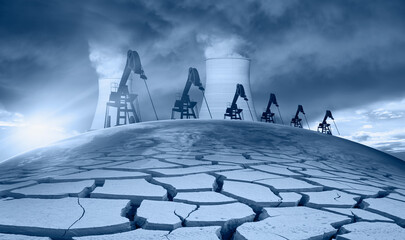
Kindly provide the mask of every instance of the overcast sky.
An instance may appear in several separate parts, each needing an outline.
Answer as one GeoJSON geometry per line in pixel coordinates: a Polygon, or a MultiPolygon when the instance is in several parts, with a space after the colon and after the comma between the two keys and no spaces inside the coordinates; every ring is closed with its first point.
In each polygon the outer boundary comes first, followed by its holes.
{"type": "MultiPolygon", "coordinates": [[[[42,123],[58,132],[54,139],[83,132],[90,128],[97,101],[99,78],[120,77],[125,64],[127,49],[139,51],[160,119],[168,119],[177,93],[183,90],[189,67],[195,67],[199,70],[201,78],[205,79],[205,57],[243,56],[251,58],[251,88],[258,114],[262,112],[267,103],[270,91],[276,94],[284,120],[289,122],[299,103],[303,105],[312,129],[322,120],[325,110],[331,109],[342,136],[387,151],[405,153],[405,1],[304,0],[220,1],[211,0],[135,1],[104,1],[0,0],[0,160],[28,148],[30,143],[21,141],[25,133],[15,134],[29,125],[42,123]],[[17,142],[21,147],[15,147],[17,142]]],[[[152,120],[154,116],[142,82],[138,82],[142,116],[144,120],[152,120]]]]}

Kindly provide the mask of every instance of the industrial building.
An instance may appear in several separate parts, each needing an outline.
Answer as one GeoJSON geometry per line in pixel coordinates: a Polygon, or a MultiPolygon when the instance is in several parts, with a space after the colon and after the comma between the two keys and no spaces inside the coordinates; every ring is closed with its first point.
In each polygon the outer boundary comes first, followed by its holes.
{"type": "MultiPolygon", "coordinates": [[[[247,58],[210,58],[206,60],[206,75],[205,96],[213,119],[224,119],[224,114],[227,107],[229,107],[235,94],[235,89],[237,84],[242,84],[244,87],[245,93],[249,101],[247,102],[242,100],[238,101],[238,108],[243,110],[242,115],[244,120],[249,121],[256,121],[256,114],[251,92],[250,87],[250,64],[251,60],[247,58]]],[[[209,119],[211,118],[206,104],[202,104],[199,115],[200,119],[209,119]]]]}

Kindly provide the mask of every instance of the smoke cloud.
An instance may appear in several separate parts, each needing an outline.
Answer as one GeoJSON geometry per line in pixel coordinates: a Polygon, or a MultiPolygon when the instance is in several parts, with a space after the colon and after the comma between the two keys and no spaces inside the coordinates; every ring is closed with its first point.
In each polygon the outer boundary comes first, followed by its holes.
{"type": "Polygon", "coordinates": [[[100,79],[101,78],[120,78],[122,74],[123,69],[125,65],[125,60],[126,55],[122,54],[118,54],[121,52],[120,49],[113,47],[104,48],[96,43],[90,42],[89,45],[89,58],[93,67],[94,67],[100,79]]]}
{"type": "MultiPolygon", "coordinates": [[[[399,101],[405,97],[405,39],[405,5],[403,0],[381,1],[367,1],[345,0],[338,1],[322,0],[301,1],[295,0],[270,0],[224,1],[211,0],[199,1],[184,0],[170,1],[129,1],[93,0],[86,1],[0,0],[0,102],[8,112],[18,112],[26,117],[43,112],[47,113],[56,111],[49,119],[60,118],[72,120],[66,127],[73,130],[86,131],[90,127],[97,101],[98,78],[120,78],[124,67],[128,49],[137,50],[140,55],[160,120],[169,118],[177,92],[182,92],[190,66],[198,69],[201,79],[205,79],[205,58],[218,57],[251,57],[251,88],[256,107],[260,109],[266,106],[270,92],[275,93],[285,118],[290,118],[299,103],[303,105],[309,121],[315,124],[321,120],[326,108],[332,110],[336,118],[346,118],[355,115],[352,111],[375,103],[387,110],[380,102],[387,101],[399,101]]],[[[137,80],[136,85],[139,96],[143,120],[154,120],[154,115],[143,83],[137,80]]],[[[190,96],[200,103],[201,95],[191,89],[190,96]]],[[[353,131],[353,119],[349,126],[342,126],[342,133],[346,127],[351,135],[353,131]]],[[[379,129],[397,127],[388,122],[384,122],[379,129]]],[[[380,121],[396,121],[390,117],[380,121]]],[[[374,123],[372,131],[380,131],[374,123]]],[[[403,114],[397,120],[405,119],[403,114]]]]}
{"type": "Polygon", "coordinates": [[[205,47],[204,53],[206,58],[229,57],[248,57],[246,53],[245,53],[248,48],[248,43],[242,37],[235,35],[224,37],[220,37],[215,35],[199,34],[197,36],[197,42],[203,44],[205,47]]]}

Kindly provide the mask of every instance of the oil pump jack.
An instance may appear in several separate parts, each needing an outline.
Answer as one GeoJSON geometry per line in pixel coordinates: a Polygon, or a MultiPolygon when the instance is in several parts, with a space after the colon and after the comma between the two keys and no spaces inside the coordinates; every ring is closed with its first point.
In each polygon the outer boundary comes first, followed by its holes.
{"type": "Polygon", "coordinates": [[[332,135],[332,130],[331,132],[330,124],[328,124],[326,120],[328,118],[332,119],[339,134],[340,135],[339,131],[335,122],[334,123],[334,119],[330,110],[327,110],[324,117],[323,121],[320,123],[319,123],[317,131],[320,132],[325,133],[329,135],[332,135]]]}
{"type": "Polygon", "coordinates": [[[278,106],[277,100],[275,94],[271,93],[270,96],[270,98],[266,109],[265,112],[262,113],[261,121],[265,120],[264,121],[266,122],[275,123],[275,121],[274,117],[275,113],[271,112],[271,105],[274,104],[278,109],[281,121],[283,122],[279,109],[279,104],[278,106]]]}
{"type": "MultiPolygon", "coordinates": [[[[248,103],[248,99],[245,93],[245,92],[244,88],[242,84],[237,84],[236,87],[236,91],[232,102],[230,107],[227,108],[225,113],[224,116],[224,120],[226,117],[230,117],[230,119],[237,119],[242,120],[240,113],[241,114],[243,110],[238,108],[236,103],[239,97],[243,98],[245,100],[250,112],[250,108],[248,103]]],[[[253,117],[252,115],[252,119],[253,121],[253,117]]]]}
{"type": "Polygon", "coordinates": [[[129,92],[127,84],[128,79],[132,71],[136,74],[139,74],[141,79],[147,80],[147,78],[144,73],[138,53],[135,51],[129,50],[127,53],[127,59],[125,68],[118,87],[116,91],[112,90],[110,94],[109,101],[106,105],[106,111],[104,128],[111,127],[111,117],[109,114],[109,108],[112,107],[116,108],[116,115],[117,113],[116,121],[116,125],[123,125],[129,123],[141,122],[139,116],[135,109],[134,105],[134,101],[137,97],[137,95],[129,92]]]}
{"type": "Polygon", "coordinates": [[[176,100],[173,109],[172,107],[172,112],[171,119],[174,119],[174,112],[178,112],[180,113],[180,117],[182,120],[185,116],[185,118],[189,119],[190,117],[197,118],[194,108],[196,107],[197,102],[193,101],[190,101],[190,98],[188,94],[190,89],[192,85],[193,84],[199,88],[203,93],[204,95],[204,90],[205,90],[202,85],[200,79],[199,74],[196,68],[189,67],[189,71],[188,78],[180,100],[176,100]]]}
{"type": "Polygon", "coordinates": [[[298,107],[295,115],[292,119],[290,125],[296,127],[303,128],[302,123],[301,124],[302,120],[303,119],[299,118],[299,113],[301,112],[304,116],[308,126],[308,129],[310,129],[305,113],[303,109],[302,105],[298,105],[298,107]]]}

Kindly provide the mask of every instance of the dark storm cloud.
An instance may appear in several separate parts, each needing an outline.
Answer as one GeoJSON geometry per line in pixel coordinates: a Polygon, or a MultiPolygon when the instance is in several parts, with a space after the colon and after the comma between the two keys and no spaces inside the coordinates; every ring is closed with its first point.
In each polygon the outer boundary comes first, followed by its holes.
{"type": "MultiPolygon", "coordinates": [[[[234,48],[238,53],[252,58],[252,85],[257,107],[265,106],[270,91],[277,93],[285,112],[294,112],[297,103],[303,104],[310,116],[319,116],[327,108],[334,110],[367,104],[374,101],[403,97],[404,60],[398,50],[405,48],[403,37],[403,20],[400,3],[392,3],[376,2],[369,5],[353,1],[332,2],[318,1],[265,1],[261,2],[247,1],[238,4],[228,1],[215,2],[205,1],[199,5],[189,1],[176,1],[176,5],[166,1],[148,3],[144,6],[151,12],[156,13],[154,20],[166,24],[151,24],[165,36],[156,35],[154,40],[145,44],[143,40],[138,50],[149,59],[146,66],[153,79],[158,79],[160,87],[166,87],[169,92],[173,92],[176,85],[180,90],[185,77],[172,70],[194,65],[199,68],[201,75],[205,74],[202,54],[206,43],[197,39],[203,34],[225,41],[233,35],[243,39],[243,48],[234,48]]],[[[160,110],[168,117],[171,101],[159,98],[168,105],[160,110]]],[[[122,32],[131,31],[130,28],[120,28],[122,32]]]]}
{"type": "MultiPolygon", "coordinates": [[[[115,66],[113,72],[121,73],[127,49],[135,49],[140,53],[152,92],[161,118],[168,118],[176,92],[181,92],[190,66],[197,67],[203,80],[205,75],[204,57],[208,54],[222,54],[219,50],[225,50],[252,58],[251,77],[253,94],[258,114],[265,106],[270,92],[276,92],[284,118],[294,113],[297,104],[303,104],[310,119],[318,119],[325,109],[335,110],[365,105],[375,101],[397,99],[405,96],[405,58],[402,54],[405,50],[405,3],[401,1],[276,1],[184,1],[2,1],[0,7],[0,31],[1,37],[0,60],[0,100],[9,111],[24,112],[45,105],[56,109],[63,106],[58,112],[73,112],[77,113],[76,128],[83,130],[89,127],[97,98],[97,81],[99,76],[106,77],[113,73],[107,71],[109,66],[115,66]],[[116,62],[112,65],[104,65],[107,61],[116,62]]],[[[153,114],[142,84],[138,81],[144,119],[153,119],[153,114]]],[[[200,99],[197,91],[193,98],[200,99]]]]}
{"type": "MultiPolygon", "coordinates": [[[[85,90],[92,89],[97,82],[97,77],[88,59],[88,44],[84,36],[81,24],[82,18],[82,11],[80,6],[62,1],[1,1],[0,6],[0,59],[0,101],[9,112],[20,112],[26,115],[45,114],[54,115],[49,118],[60,117],[73,112],[78,115],[78,120],[67,127],[71,127],[78,122],[91,120],[92,114],[89,107],[84,109],[88,111],[74,112],[81,107],[80,103],[65,109],[66,103],[72,101],[85,90]]],[[[81,100],[88,102],[84,105],[95,107],[97,91],[93,91],[93,94],[89,94],[90,98],[81,100]]],[[[79,125],[79,129],[85,129],[79,125]]]]}

